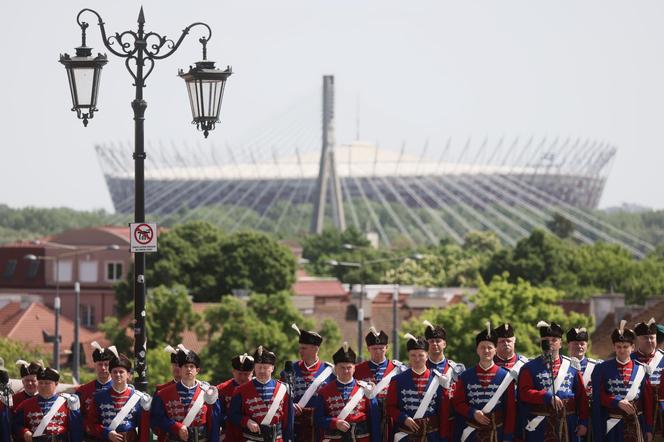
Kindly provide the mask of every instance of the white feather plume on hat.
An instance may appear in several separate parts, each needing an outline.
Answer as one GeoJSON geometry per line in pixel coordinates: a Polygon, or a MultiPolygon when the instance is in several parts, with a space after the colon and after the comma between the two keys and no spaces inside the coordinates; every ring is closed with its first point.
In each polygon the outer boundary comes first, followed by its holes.
{"type": "Polygon", "coordinates": [[[261,355],[262,357],[263,351],[264,350],[262,345],[259,345],[257,349],[257,353],[260,357],[261,355]]]}
{"type": "Polygon", "coordinates": [[[301,332],[297,325],[294,322],[291,326],[291,328],[295,330],[299,336],[300,334],[301,336],[301,332]]]}
{"type": "Polygon", "coordinates": [[[549,324],[544,321],[539,321],[536,326],[537,328],[546,327],[550,327],[550,324],[549,324]]]}
{"type": "Polygon", "coordinates": [[[417,338],[410,333],[405,333],[404,336],[404,338],[408,340],[412,340],[417,341],[417,338]]]}
{"type": "Polygon", "coordinates": [[[344,341],[343,343],[343,347],[344,353],[348,353],[349,347],[349,345],[347,341],[344,341]]]}
{"type": "Polygon", "coordinates": [[[375,337],[379,337],[380,335],[380,334],[373,325],[369,328],[369,332],[372,333],[375,337]]]}
{"type": "Polygon", "coordinates": [[[181,342],[180,344],[178,344],[177,348],[182,351],[186,354],[189,354],[190,350],[185,347],[181,342]]]}
{"type": "Polygon", "coordinates": [[[427,320],[424,320],[423,323],[425,326],[433,330],[435,328],[433,324],[427,320]]]}
{"type": "Polygon", "coordinates": [[[29,365],[29,363],[27,361],[19,359],[19,360],[16,361],[15,365],[20,367],[22,366],[27,368],[29,365]]]}
{"type": "Polygon", "coordinates": [[[92,341],[90,344],[92,348],[96,349],[97,350],[101,353],[104,353],[105,349],[96,341],[92,341]]]}
{"type": "Polygon", "coordinates": [[[490,321],[487,321],[486,324],[487,335],[490,336],[491,334],[491,325],[490,321]]]}
{"type": "Polygon", "coordinates": [[[647,323],[645,324],[649,326],[655,323],[656,322],[654,318],[655,317],[651,317],[647,323]]]}
{"type": "Polygon", "coordinates": [[[238,356],[241,364],[244,364],[245,360],[249,359],[249,360],[253,362],[254,360],[254,358],[246,353],[243,354],[238,356]]]}
{"type": "Polygon", "coordinates": [[[619,325],[619,329],[618,330],[620,335],[622,336],[624,332],[625,326],[627,322],[627,321],[623,319],[620,323],[619,325]]]}
{"type": "Polygon", "coordinates": [[[164,351],[171,354],[177,354],[177,350],[170,345],[166,345],[164,348],[164,351]]]}
{"type": "Polygon", "coordinates": [[[119,355],[116,346],[112,345],[107,348],[115,357],[119,359],[119,355]]]}

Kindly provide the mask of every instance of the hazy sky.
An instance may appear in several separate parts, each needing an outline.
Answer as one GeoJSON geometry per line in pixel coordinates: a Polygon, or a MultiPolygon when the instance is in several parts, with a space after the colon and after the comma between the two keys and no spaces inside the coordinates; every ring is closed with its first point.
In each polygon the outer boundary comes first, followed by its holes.
{"type": "MultiPolygon", "coordinates": [[[[580,137],[612,143],[619,149],[600,206],[605,207],[630,202],[664,209],[664,193],[660,189],[664,151],[664,4],[660,1],[511,1],[365,1],[357,0],[181,1],[145,0],[146,28],[175,38],[188,23],[201,20],[211,24],[214,34],[209,46],[209,59],[232,65],[236,73],[228,82],[221,124],[207,142],[190,125],[191,116],[183,82],[175,73],[200,58],[199,34],[193,32],[176,55],[157,63],[144,94],[148,102],[146,138],[152,141],[223,144],[240,138],[287,107],[297,98],[320,87],[322,74],[335,74],[337,89],[337,141],[350,142],[355,133],[357,97],[360,103],[361,137],[396,149],[404,141],[418,151],[428,138],[434,151],[448,139],[517,137],[580,137]]],[[[72,111],[64,68],[57,62],[59,54],[80,45],[80,32],[74,18],[83,6],[100,11],[109,32],[134,29],[140,3],[117,0],[113,2],[4,1],[0,6],[0,50],[5,61],[0,72],[0,147],[0,202],[15,206],[70,206],[78,209],[113,208],[94,150],[95,143],[127,142],[133,139],[131,80],[121,60],[112,56],[103,73],[98,112],[85,130],[72,111]]],[[[104,53],[95,20],[90,16],[89,45],[104,53]]]]}

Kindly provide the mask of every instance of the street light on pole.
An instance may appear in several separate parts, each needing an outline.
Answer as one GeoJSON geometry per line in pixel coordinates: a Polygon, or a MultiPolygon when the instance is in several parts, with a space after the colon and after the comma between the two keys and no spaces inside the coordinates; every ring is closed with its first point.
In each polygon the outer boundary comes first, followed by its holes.
{"type": "MultiPolygon", "coordinates": [[[[85,12],[96,16],[104,47],[114,55],[125,59],[125,65],[131,76],[135,87],[135,97],[131,104],[133,110],[135,151],[133,157],[135,163],[134,222],[139,223],[145,222],[144,162],[146,158],[144,146],[144,123],[147,104],[143,97],[144,82],[152,72],[156,61],[164,59],[176,52],[192,28],[199,26],[205,28],[207,34],[199,39],[202,49],[202,60],[194,63],[187,72],[180,70],[178,74],[185,81],[193,118],[192,122],[207,137],[218,123],[226,80],[232,73],[231,68],[217,69],[213,61],[207,60],[207,45],[212,35],[211,29],[206,23],[196,22],[186,27],[176,42],[155,32],[144,31],[145,19],[142,7],[139,12],[137,29],[107,35],[104,22],[99,13],[86,7],[77,14],[77,22],[81,30],[82,42],[73,57],[67,54],[61,55],[60,60],[67,70],[74,111],[85,126],[97,110],[97,100],[101,70],[108,60],[106,55],[92,56],[92,49],[86,45],[86,31],[89,25],[80,18],[85,12]]],[[[133,288],[134,298],[134,350],[136,361],[135,368],[137,375],[135,384],[139,391],[147,391],[146,359],[147,355],[147,340],[145,322],[146,283],[145,278],[145,252],[136,252],[134,256],[133,288]]]]}

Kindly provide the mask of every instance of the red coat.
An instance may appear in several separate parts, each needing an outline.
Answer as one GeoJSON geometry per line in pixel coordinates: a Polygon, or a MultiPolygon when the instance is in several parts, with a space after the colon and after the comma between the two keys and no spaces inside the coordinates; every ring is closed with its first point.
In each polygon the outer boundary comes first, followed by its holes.
{"type": "MultiPolygon", "coordinates": [[[[379,383],[374,377],[373,373],[370,368],[369,361],[364,361],[356,365],[355,369],[354,378],[361,381],[370,382],[377,384],[379,383]]],[[[388,375],[388,374],[398,367],[394,364],[392,360],[388,360],[387,366],[385,370],[384,376],[388,375]]],[[[385,399],[387,396],[387,392],[388,388],[387,387],[376,397],[379,399],[385,399]]]]}
{"type": "MultiPolygon", "coordinates": [[[[236,388],[231,403],[229,414],[229,418],[236,425],[244,429],[247,428],[247,424],[250,419],[259,424],[268,412],[269,407],[260,396],[254,383],[259,381],[255,379],[236,388]]],[[[272,418],[269,425],[281,425],[282,438],[277,438],[277,442],[281,442],[289,439],[288,418],[288,403],[289,401],[288,394],[285,394],[281,400],[281,404],[272,418]]],[[[276,383],[272,397],[272,401],[276,396],[280,384],[286,389],[286,386],[279,381],[275,381],[276,383]]]]}
{"type": "MultiPolygon", "coordinates": [[[[221,383],[217,386],[219,393],[219,399],[223,411],[223,415],[227,418],[229,412],[232,397],[238,385],[233,378],[221,383]]],[[[225,440],[230,441],[239,441],[242,437],[242,429],[234,424],[231,420],[226,418],[223,423],[223,429],[222,434],[225,435],[225,440]]]]}
{"type": "Polygon", "coordinates": [[[31,396],[30,396],[24,391],[26,390],[22,390],[12,396],[12,402],[13,404],[11,409],[12,413],[15,412],[19,405],[25,400],[36,396],[35,395],[31,396]]]}
{"type": "Polygon", "coordinates": [[[112,383],[109,377],[109,381],[107,383],[103,384],[96,380],[91,381],[85,384],[81,385],[76,389],[76,393],[79,397],[81,402],[81,410],[84,417],[87,409],[89,408],[93,398],[94,393],[100,390],[110,388],[112,383]]]}
{"type": "MultiPolygon", "coordinates": [[[[49,410],[52,403],[57,399],[57,395],[52,398],[47,400],[37,395],[37,396],[24,400],[17,408],[13,418],[13,425],[14,433],[19,440],[24,440],[25,434],[28,432],[34,433],[39,425],[43,417],[49,410]]],[[[66,400],[60,407],[51,420],[42,434],[46,436],[57,435],[67,435],[70,441],[76,441],[80,439],[82,426],[79,410],[70,410],[66,400]]]]}

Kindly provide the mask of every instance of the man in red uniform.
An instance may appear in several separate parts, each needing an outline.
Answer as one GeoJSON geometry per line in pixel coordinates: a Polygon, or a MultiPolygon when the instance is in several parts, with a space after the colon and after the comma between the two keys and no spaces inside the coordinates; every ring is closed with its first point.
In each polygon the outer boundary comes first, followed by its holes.
{"type": "Polygon", "coordinates": [[[169,441],[210,442],[219,442],[221,410],[218,399],[218,391],[216,387],[197,380],[197,376],[200,371],[201,361],[199,357],[195,352],[186,349],[177,354],[181,375],[181,379],[178,383],[167,386],[157,392],[152,401],[150,418],[152,428],[156,427],[167,433],[169,441]]]}
{"type": "MultiPolygon", "coordinates": [[[[634,330],[636,337],[636,351],[632,353],[631,358],[636,360],[646,365],[648,370],[649,383],[652,391],[653,400],[656,405],[660,401],[659,391],[659,385],[661,381],[662,370],[664,369],[664,351],[657,348],[657,325],[653,317],[647,322],[642,322],[635,325],[634,330]]],[[[663,427],[662,422],[663,417],[659,405],[650,410],[644,410],[645,413],[653,414],[654,418],[653,425],[653,432],[654,438],[660,440],[659,436],[661,435],[663,427]]]]}
{"type": "Polygon", "coordinates": [[[382,438],[383,442],[387,442],[391,431],[391,421],[387,413],[386,406],[387,388],[393,376],[407,369],[400,361],[392,360],[388,360],[386,357],[388,341],[388,335],[383,331],[378,332],[374,327],[371,327],[365,339],[370,356],[369,360],[362,362],[356,366],[354,375],[355,379],[375,384],[371,394],[378,400],[378,407],[380,415],[380,423],[382,438]]]}
{"type": "Polygon", "coordinates": [[[12,403],[13,401],[12,412],[25,400],[35,396],[37,393],[37,374],[40,369],[43,368],[43,364],[35,361],[29,363],[23,360],[19,360],[15,362],[19,368],[23,389],[12,396],[12,403]]]}
{"type": "Polygon", "coordinates": [[[515,394],[513,383],[514,379],[508,370],[500,367],[494,362],[496,351],[497,336],[487,323],[487,329],[479,333],[476,337],[476,351],[479,357],[479,363],[474,367],[466,370],[459,376],[455,388],[455,394],[451,399],[454,409],[458,415],[454,434],[462,441],[475,442],[487,442],[491,441],[500,442],[513,440],[516,413],[515,394]]]}
{"type": "MultiPolygon", "coordinates": [[[[164,348],[164,351],[170,354],[171,372],[173,379],[165,383],[156,386],[155,393],[168,386],[176,384],[181,380],[180,369],[177,359],[178,352],[184,351],[178,347],[178,350],[169,345],[164,348]]],[[[168,439],[167,433],[164,432],[158,428],[153,428],[153,431],[157,437],[158,442],[166,442],[168,439]]],[[[178,345],[184,348],[182,344],[178,345]]]]}
{"type": "Polygon", "coordinates": [[[223,420],[222,424],[223,428],[222,433],[222,439],[229,441],[233,441],[240,440],[242,436],[242,429],[238,427],[228,418],[228,414],[231,400],[236,388],[251,380],[254,367],[254,360],[252,356],[245,354],[236,356],[231,360],[232,370],[232,378],[218,385],[217,388],[219,392],[219,399],[222,410],[223,420]]]}
{"type": "Polygon", "coordinates": [[[128,384],[132,369],[132,364],[126,356],[120,354],[110,360],[109,367],[111,374],[112,384],[111,388],[101,390],[95,393],[86,414],[85,423],[86,431],[101,441],[120,442],[147,442],[149,437],[149,411],[151,399],[149,395],[138,391],[128,384]]]}
{"type": "Polygon", "coordinates": [[[593,372],[592,376],[593,406],[593,419],[592,424],[593,440],[611,442],[640,442],[652,440],[653,414],[644,412],[653,408],[653,402],[652,391],[649,385],[646,365],[629,358],[634,349],[635,334],[631,329],[625,328],[626,321],[622,320],[618,328],[612,332],[611,337],[616,357],[600,363],[593,372]]]}
{"type": "Polygon", "coordinates": [[[365,442],[381,442],[380,425],[376,398],[372,399],[371,385],[361,381],[356,381],[353,377],[355,371],[356,353],[348,346],[348,342],[344,344],[333,356],[335,367],[336,380],[330,382],[320,389],[315,400],[315,423],[324,431],[324,439],[331,441],[335,440],[365,442]]]}
{"type": "Polygon", "coordinates": [[[260,345],[253,354],[255,378],[236,388],[230,405],[229,418],[236,426],[242,429],[242,438],[232,440],[242,441],[279,442],[292,440],[288,422],[290,413],[288,391],[287,385],[272,378],[277,355],[260,345]]]}
{"type": "Polygon", "coordinates": [[[395,427],[394,434],[390,439],[395,441],[422,442],[438,442],[449,437],[450,433],[448,416],[449,404],[449,378],[443,376],[435,369],[428,369],[427,364],[429,343],[424,339],[406,333],[408,355],[410,368],[403,372],[393,377],[388,388],[387,409],[395,427]]]}
{"type": "Polygon", "coordinates": [[[165,352],[169,353],[170,357],[171,367],[171,372],[173,379],[163,384],[156,385],[156,392],[163,388],[169,385],[174,384],[180,381],[181,377],[180,372],[180,368],[177,361],[177,355],[179,351],[183,351],[180,348],[176,349],[169,345],[167,345],[164,349],[165,352]]]}
{"type": "Polygon", "coordinates": [[[38,386],[38,394],[31,398],[24,400],[15,411],[12,424],[14,434],[17,440],[27,442],[39,441],[58,442],[80,442],[82,435],[82,426],[80,410],[80,400],[76,395],[64,394],[57,395],[56,391],[60,376],[56,370],[49,368],[41,368],[37,374],[38,386]]]}
{"type": "MultiPolygon", "coordinates": [[[[93,361],[95,365],[96,379],[80,386],[76,390],[76,394],[80,398],[81,404],[81,411],[83,420],[85,420],[85,414],[91,403],[93,395],[98,391],[112,387],[109,369],[109,362],[114,355],[111,350],[102,348],[95,340],[90,344],[94,349],[92,355],[93,361]]],[[[82,438],[87,442],[96,441],[95,437],[85,432],[82,438]]]]}
{"type": "MultiPolygon", "coordinates": [[[[331,364],[319,360],[318,353],[323,339],[317,332],[301,330],[294,323],[292,327],[299,336],[299,354],[302,359],[293,364],[293,382],[294,424],[293,437],[295,442],[319,442],[320,435],[318,429],[314,427],[312,399],[320,387],[334,379],[333,368],[331,364]]],[[[286,373],[282,372],[280,377],[282,381],[286,379],[286,373]]]]}
{"type": "Polygon", "coordinates": [[[525,440],[542,442],[566,440],[577,441],[587,433],[589,413],[589,402],[578,362],[560,354],[563,330],[558,324],[541,321],[537,324],[541,339],[543,354],[525,364],[519,373],[518,384],[519,401],[524,405],[526,414],[525,440]]]}

